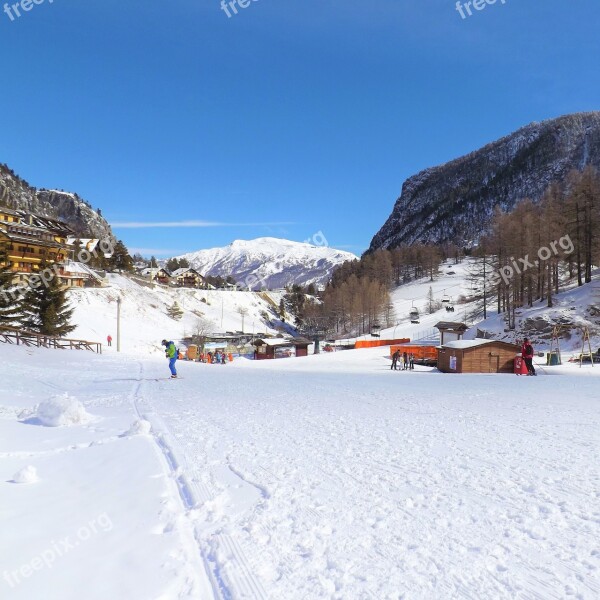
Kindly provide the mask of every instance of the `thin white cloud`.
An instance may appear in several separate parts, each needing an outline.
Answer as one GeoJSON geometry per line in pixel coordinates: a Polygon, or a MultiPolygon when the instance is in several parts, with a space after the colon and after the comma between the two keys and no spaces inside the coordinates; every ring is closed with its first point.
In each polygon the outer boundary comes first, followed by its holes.
{"type": "Polygon", "coordinates": [[[251,222],[235,223],[217,222],[194,220],[186,221],[160,222],[117,222],[111,224],[112,228],[119,229],[133,229],[156,228],[200,228],[223,227],[255,227],[272,226],[293,225],[293,222],[251,222]]]}

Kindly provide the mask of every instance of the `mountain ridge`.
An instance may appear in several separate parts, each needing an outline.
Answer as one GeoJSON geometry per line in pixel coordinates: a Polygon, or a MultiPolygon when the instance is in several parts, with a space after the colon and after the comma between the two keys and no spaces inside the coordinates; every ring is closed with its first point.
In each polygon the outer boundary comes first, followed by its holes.
{"type": "Polygon", "coordinates": [[[563,116],[538,122],[533,122],[474,151],[445,163],[425,169],[407,179],[389,217],[373,238],[368,251],[419,242],[434,243],[453,242],[461,246],[470,246],[487,229],[496,206],[508,212],[526,197],[538,202],[550,183],[564,180],[570,170],[580,170],[589,165],[600,168],[600,110],[563,116]]]}
{"type": "Polygon", "coordinates": [[[308,285],[312,283],[318,286],[326,284],[334,269],[345,261],[359,259],[355,255],[349,252],[334,249],[326,245],[318,245],[271,237],[262,237],[251,240],[235,240],[226,246],[207,249],[181,255],[175,258],[188,260],[189,264],[203,275],[222,276],[231,276],[242,285],[247,281],[252,288],[263,286],[269,288],[282,288],[290,284],[308,285]],[[254,277],[258,280],[258,284],[252,283],[254,277]]]}

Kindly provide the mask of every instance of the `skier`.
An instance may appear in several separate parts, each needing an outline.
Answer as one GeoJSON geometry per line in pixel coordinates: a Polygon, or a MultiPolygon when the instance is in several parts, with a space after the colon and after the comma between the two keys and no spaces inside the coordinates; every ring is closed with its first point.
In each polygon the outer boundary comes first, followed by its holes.
{"type": "Polygon", "coordinates": [[[173,342],[171,341],[162,340],[162,344],[165,348],[165,355],[168,360],[169,358],[169,366],[171,373],[171,378],[177,378],[177,372],[175,366],[178,357],[177,354],[177,350],[173,342]]]}
{"type": "Polygon", "coordinates": [[[411,353],[409,357],[409,368],[410,370],[414,370],[414,358],[415,358],[413,353],[411,353]]]}
{"type": "Polygon", "coordinates": [[[528,372],[528,376],[535,376],[536,372],[533,363],[534,351],[532,346],[528,338],[525,338],[521,349],[521,354],[524,361],[527,367],[528,372]]]}
{"type": "Polygon", "coordinates": [[[110,348],[112,345],[112,336],[109,334],[107,337],[107,343],[110,348]]]}
{"type": "Polygon", "coordinates": [[[408,370],[408,365],[409,367],[408,360],[408,353],[406,352],[404,352],[403,357],[403,370],[408,370]]]}
{"type": "Polygon", "coordinates": [[[397,370],[397,362],[400,355],[400,354],[399,350],[397,350],[393,353],[392,357],[392,361],[391,370],[397,370]]]}

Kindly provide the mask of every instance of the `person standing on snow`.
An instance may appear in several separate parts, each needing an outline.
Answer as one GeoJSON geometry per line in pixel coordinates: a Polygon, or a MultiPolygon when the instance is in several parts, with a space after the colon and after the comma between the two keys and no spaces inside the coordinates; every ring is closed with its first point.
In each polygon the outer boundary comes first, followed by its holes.
{"type": "Polygon", "coordinates": [[[391,370],[397,370],[397,362],[400,355],[400,354],[399,350],[397,350],[393,353],[392,357],[392,361],[391,370]]]}
{"type": "Polygon", "coordinates": [[[533,363],[534,351],[532,346],[528,338],[525,338],[521,349],[521,354],[524,361],[527,367],[529,377],[530,376],[535,376],[536,372],[533,363]]]}
{"type": "Polygon", "coordinates": [[[165,355],[169,362],[169,366],[171,373],[171,378],[177,378],[177,372],[175,366],[178,357],[177,354],[177,350],[173,342],[171,341],[162,340],[162,344],[165,348],[165,355]]]}
{"type": "Polygon", "coordinates": [[[112,337],[113,336],[109,335],[107,337],[107,343],[110,348],[112,345],[112,337]]]}

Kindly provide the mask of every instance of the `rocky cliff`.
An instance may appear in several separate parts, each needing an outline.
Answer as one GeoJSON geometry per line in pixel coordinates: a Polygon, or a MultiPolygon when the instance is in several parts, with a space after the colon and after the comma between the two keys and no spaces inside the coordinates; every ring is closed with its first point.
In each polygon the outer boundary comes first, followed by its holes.
{"type": "Polygon", "coordinates": [[[403,184],[401,196],[396,202],[391,215],[371,242],[370,250],[420,242],[438,243],[451,241],[463,246],[473,244],[488,227],[495,208],[511,211],[524,197],[539,200],[550,182],[563,180],[571,169],[580,170],[590,164],[600,169],[600,112],[574,114],[529,125],[472,153],[440,166],[427,169],[411,177],[403,184]]]}
{"type": "Polygon", "coordinates": [[[60,219],[66,223],[81,237],[106,238],[114,239],[110,226],[102,216],[100,210],[93,209],[91,205],[81,198],[77,194],[56,190],[37,189],[31,186],[23,179],[14,173],[8,166],[0,164],[0,205],[16,209],[21,209],[44,216],[60,219]]]}

